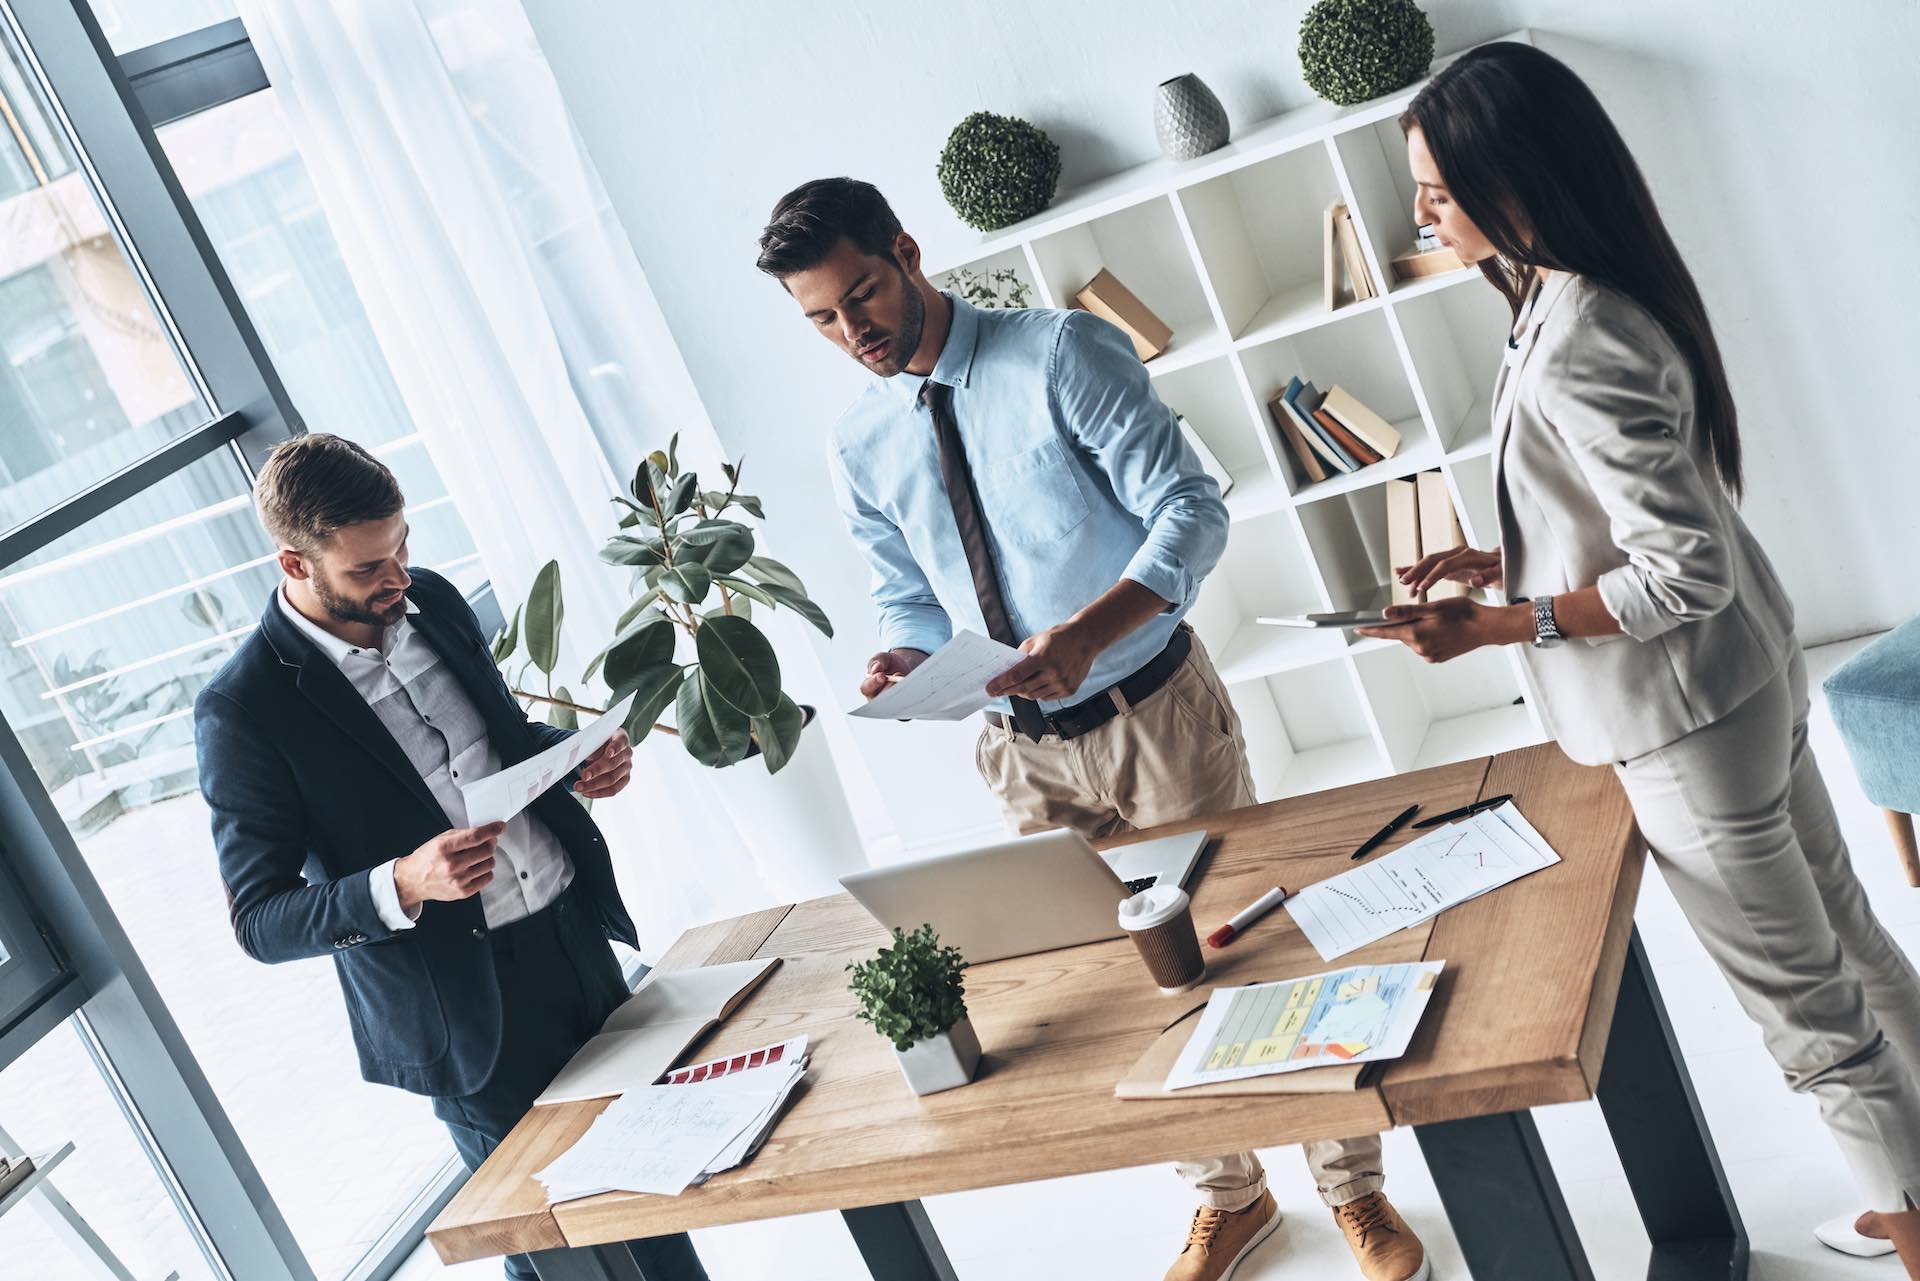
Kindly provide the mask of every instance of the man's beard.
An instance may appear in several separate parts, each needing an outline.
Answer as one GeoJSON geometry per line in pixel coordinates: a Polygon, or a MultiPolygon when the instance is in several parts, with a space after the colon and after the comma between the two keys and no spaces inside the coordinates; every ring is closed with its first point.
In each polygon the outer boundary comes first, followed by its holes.
{"type": "Polygon", "coordinates": [[[862,367],[881,377],[891,377],[903,371],[912,359],[919,346],[924,333],[926,311],[925,300],[904,271],[895,266],[902,279],[903,291],[903,309],[898,329],[889,336],[893,347],[883,364],[872,365],[861,359],[859,350],[873,345],[880,335],[865,335],[850,354],[862,367]]]}
{"type": "Polygon", "coordinates": [[[389,606],[376,610],[371,602],[382,594],[359,601],[338,594],[316,573],[311,579],[311,585],[317,599],[333,619],[342,622],[369,625],[384,628],[393,626],[404,616],[406,607],[404,592],[389,606]]]}

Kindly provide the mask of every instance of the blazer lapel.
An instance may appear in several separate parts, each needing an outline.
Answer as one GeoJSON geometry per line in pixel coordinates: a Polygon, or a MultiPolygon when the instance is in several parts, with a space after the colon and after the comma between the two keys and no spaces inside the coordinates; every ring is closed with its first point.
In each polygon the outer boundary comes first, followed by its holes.
{"type": "Polygon", "coordinates": [[[334,663],[286,620],[276,599],[270,599],[260,627],[282,663],[296,669],[296,687],[323,714],[407,788],[426,807],[445,818],[445,811],[400,747],[363,698],[334,663]]]}
{"type": "Polygon", "coordinates": [[[1530,310],[1525,311],[1521,329],[1512,335],[1503,353],[1504,359],[1496,380],[1494,392],[1494,449],[1495,469],[1498,474],[1513,415],[1514,404],[1523,368],[1554,305],[1574,278],[1568,272],[1558,272],[1540,287],[1530,310]]]}

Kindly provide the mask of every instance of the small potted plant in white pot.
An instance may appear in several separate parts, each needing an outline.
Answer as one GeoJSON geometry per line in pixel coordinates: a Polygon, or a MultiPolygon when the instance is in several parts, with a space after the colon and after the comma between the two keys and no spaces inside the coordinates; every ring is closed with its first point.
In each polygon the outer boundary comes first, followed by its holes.
{"type": "Polygon", "coordinates": [[[965,962],[957,948],[940,946],[931,924],[924,924],[910,934],[895,927],[893,944],[865,962],[847,964],[852,976],[849,986],[861,1004],[859,1016],[893,1044],[903,1074],[915,1095],[925,1095],[965,1085],[972,1079],[982,1052],[967,1014],[962,976],[965,962]]]}

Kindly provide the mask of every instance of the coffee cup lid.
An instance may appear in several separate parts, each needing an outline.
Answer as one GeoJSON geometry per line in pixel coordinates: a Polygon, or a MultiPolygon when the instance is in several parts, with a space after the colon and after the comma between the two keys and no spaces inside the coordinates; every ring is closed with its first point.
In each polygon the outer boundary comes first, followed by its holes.
{"type": "Polygon", "coordinates": [[[1186,912],[1189,905],[1189,895],[1176,885],[1154,885],[1122,901],[1119,906],[1119,925],[1125,930],[1138,931],[1156,927],[1186,912]]]}

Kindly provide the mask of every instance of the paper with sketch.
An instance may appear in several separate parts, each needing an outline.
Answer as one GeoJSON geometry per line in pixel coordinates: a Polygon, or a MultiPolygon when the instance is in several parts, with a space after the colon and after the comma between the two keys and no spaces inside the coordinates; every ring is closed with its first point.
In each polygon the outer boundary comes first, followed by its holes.
{"type": "Polygon", "coordinates": [[[528,759],[489,776],[460,786],[470,827],[511,819],[605,744],[623,724],[638,694],[630,694],[577,733],[528,759]]]}
{"type": "Polygon", "coordinates": [[[1331,960],[1561,860],[1557,854],[1510,802],[1494,811],[1479,813],[1440,828],[1390,854],[1306,888],[1286,900],[1285,907],[1324,960],[1331,960]]]}
{"type": "Polygon", "coordinates": [[[1026,657],[1021,651],[971,631],[962,631],[933,653],[909,675],[850,713],[854,716],[890,720],[963,720],[984,709],[992,699],[985,691],[986,684],[1026,657]]]}
{"type": "Polygon", "coordinates": [[[611,1190],[676,1196],[697,1180],[766,1110],[775,1095],[767,1091],[649,1085],[617,1097],[573,1146],[536,1175],[554,1203],[611,1190]]]}
{"type": "Polygon", "coordinates": [[[1168,1091],[1217,1082],[1397,1057],[1406,1051],[1444,963],[1437,961],[1357,967],[1280,982],[1216,989],[1166,1083],[1168,1091]]]}

